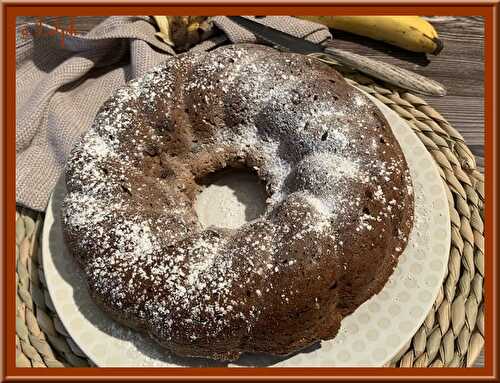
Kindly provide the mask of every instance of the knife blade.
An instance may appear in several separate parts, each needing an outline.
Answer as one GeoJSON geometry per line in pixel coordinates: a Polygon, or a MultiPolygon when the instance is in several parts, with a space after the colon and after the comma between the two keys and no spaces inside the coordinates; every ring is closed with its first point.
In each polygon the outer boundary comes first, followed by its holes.
{"type": "Polygon", "coordinates": [[[319,44],[300,38],[291,35],[260,23],[241,16],[226,16],[232,21],[244,28],[253,34],[259,39],[268,44],[283,50],[307,55],[312,54],[322,54],[330,57],[341,64],[404,89],[425,95],[440,96],[446,95],[446,91],[443,85],[438,82],[416,73],[391,64],[365,57],[361,55],[336,48],[319,44]]]}

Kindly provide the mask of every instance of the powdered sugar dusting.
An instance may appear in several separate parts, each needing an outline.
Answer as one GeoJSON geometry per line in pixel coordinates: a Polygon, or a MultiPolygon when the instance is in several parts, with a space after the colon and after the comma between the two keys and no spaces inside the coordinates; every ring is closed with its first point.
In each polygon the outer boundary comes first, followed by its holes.
{"type": "MultiPolygon", "coordinates": [[[[364,96],[319,71],[313,59],[297,55],[277,53],[267,48],[223,48],[215,53],[185,55],[161,65],[119,90],[98,114],[93,126],[73,151],[67,170],[68,193],[64,202],[64,223],[66,232],[81,260],[94,295],[109,309],[121,313],[125,319],[144,327],[164,344],[207,345],[220,334],[232,334],[231,344],[239,344],[251,336],[261,317],[293,302],[309,290],[306,283],[278,288],[280,278],[304,267],[321,270],[322,263],[343,258],[345,226],[353,224],[353,231],[367,233],[392,225],[398,225],[404,196],[411,195],[411,181],[403,160],[391,145],[385,122],[380,120],[364,96]],[[166,178],[170,173],[182,174],[184,181],[194,177],[190,167],[201,153],[208,156],[232,153],[251,167],[266,184],[269,197],[267,209],[262,217],[239,228],[226,231],[200,227],[192,208],[193,198],[181,181],[166,178]],[[207,139],[193,130],[186,103],[187,98],[195,114],[200,110],[222,114],[216,124],[208,120],[206,128],[214,130],[207,139]],[[164,189],[165,201],[148,201],[150,188],[164,189]],[[178,153],[162,152],[173,141],[183,149],[178,153]],[[271,305],[270,294],[278,294],[279,306],[271,305]],[[161,168],[156,178],[148,166],[161,168]],[[187,131],[184,135],[175,135],[174,129],[187,131]],[[403,190],[393,189],[393,184],[402,185],[403,190]]],[[[327,306],[316,298],[313,309],[322,311],[327,306]]],[[[222,357],[235,357],[241,350],[226,350],[222,357]]]]}

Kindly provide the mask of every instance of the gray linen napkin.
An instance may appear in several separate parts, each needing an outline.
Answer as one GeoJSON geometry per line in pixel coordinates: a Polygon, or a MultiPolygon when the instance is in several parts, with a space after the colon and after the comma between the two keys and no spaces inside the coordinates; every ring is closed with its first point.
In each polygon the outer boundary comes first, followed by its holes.
{"type": "MultiPolygon", "coordinates": [[[[151,18],[144,16],[108,17],[86,34],[75,36],[66,35],[63,44],[47,32],[55,30],[51,25],[28,24],[18,27],[16,33],[16,200],[18,204],[40,211],[45,209],[51,192],[64,168],[66,159],[76,141],[90,126],[99,108],[113,93],[116,89],[132,79],[141,76],[147,71],[164,60],[171,59],[175,52],[154,36],[156,30],[151,18]]],[[[322,25],[285,16],[268,16],[258,21],[299,37],[304,37],[315,42],[321,42],[331,37],[329,31],[322,25]]],[[[222,15],[214,18],[214,23],[223,33],[199,44],[192,50],[208,50],[225,43],[256,42],[254,36],[222,15]]],[[[86,20],[84,16],[75,18],[75,29],[86,20]]]]}

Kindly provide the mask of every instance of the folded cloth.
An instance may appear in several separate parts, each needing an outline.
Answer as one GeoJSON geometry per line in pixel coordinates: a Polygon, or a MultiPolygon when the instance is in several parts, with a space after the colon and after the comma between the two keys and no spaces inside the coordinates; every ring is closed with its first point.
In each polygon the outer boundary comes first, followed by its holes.
{"type": "MultiPolygon", "coordinates": [[[[151,18],[147,16],[122,16],[106,18],[85,35],[65,35],[63,40],[52,25],[30,23],[19,26],[16,31],[16,198],[18,204],[40,211],[45,209],[51,192],[63,171],[67,157],[76,141],[90,126],[100,106],[121,86],[132,79],[141,76],[151,68],[175,55],[173,50],[154,36],[156,30],[151,18]]],[[[268,16],[257,21],[299,37],[304,37],[314,42],[322,42],[332,37],[327,29],[321,25],[287,16],[268,16]]],[[[195,46],[192,50],[208,50],[225,43],[257,42],[253,35],[223,16],[213,18],[215,26],[223,32],[195,46]]],[[[74,29],[79,30],[88,20],[82,16],[74,19],[74,29]]]]}

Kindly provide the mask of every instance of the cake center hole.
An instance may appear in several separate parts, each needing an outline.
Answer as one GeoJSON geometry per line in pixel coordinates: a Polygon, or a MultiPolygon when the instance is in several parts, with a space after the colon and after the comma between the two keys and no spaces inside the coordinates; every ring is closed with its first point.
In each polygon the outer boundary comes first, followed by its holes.
{"type": "Polygon", "coordinates": [[[211,226],[222,228],[237,228],[250,221],[262,215],[265,209],[267,197],[264,186],[258,176],[248,171],[237,169],[226,169],[219,172],[213,173],[201,180],[202,190],[198,195],[194,206],[200,222],[204,228],[211,226]]]}

